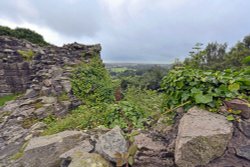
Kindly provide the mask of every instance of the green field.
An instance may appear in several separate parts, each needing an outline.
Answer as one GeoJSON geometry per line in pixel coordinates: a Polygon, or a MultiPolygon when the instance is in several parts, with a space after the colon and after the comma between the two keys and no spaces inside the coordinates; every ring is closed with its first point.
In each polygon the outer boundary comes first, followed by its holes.
{"type": "Polygon", "coordinates": [[[113,67],[115,68],[111,68],[111,72],[120,73],[125,71],[129,69],[126,67],[113,67]]]}

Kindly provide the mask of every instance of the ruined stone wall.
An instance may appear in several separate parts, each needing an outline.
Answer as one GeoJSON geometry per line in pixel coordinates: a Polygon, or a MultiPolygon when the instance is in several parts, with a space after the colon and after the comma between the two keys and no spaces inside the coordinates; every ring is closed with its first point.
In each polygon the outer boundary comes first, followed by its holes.
{"type": "Polygon", "coordinates": [[[20,54],[18,54],[18,50],[22,50],[27,48],[26,44],[18,41],[13,40],[10,38],[4,37],[0,37],[0,96],[2,96],[13,93],[20,92],[21,92],[28,88],[30,81],[31,71],[29,65],[29,63],[24,61],[20,54]]]}
{"type": "Polygon", "coordinates": [[[40,121],[49,116],[53,115],[58,117],[66,115],[68,111],[80,105],[82,102],[75,97],[72,92],[70,78],[73,70],[82,63],[86,63],[90,62],[92,57],[100,55],[101,47],[100,45],[91,45],[89,46],[76,43],[65,45],[62,47],[58,47],[51,45],[44,47],[40,47],[23,40],[19,40],[15,38],[0,36],[0,96],[13,93],[22,93],[16,100],[10,101],[5,105],[0,108],[0,166],[12,167],[11,157],[18,152],[24,143],[28,136],[36,136],[40,134],[31,130],[32,120],[40,121]],[[28,58],[22,55],[27,52],[33,56],[28,58]]]}
{"type": "MultiPolygon", "coordinates": [[[[7,37],[1,36],[0,39],[0,97],[8,94],[24,92],[29,88],[34,88],[37,90],[41,90],[43,86],[41,83],[45,80],[57,77],[63,77],[61,73],[66,73],[70,69],[63,68],[73,66],[83,61],[88,62],[91,57],[95,55],[100,53],[101,48],[100,45],[92,45],[90,46],[78,44],[77,43],[66,45],[62,47],[57,47],[51,45],[47,47],[41,47],[24,40],[19,40],[11,37],[7,37]],[[33,54],[30,60],[25,59],[23,53],[30,52],[33,54]]],[[[54,83],[56,89],[60,90],[60,84],[54,83]]],[[[60,78],[56,79],[60,81],[60,78]]]]}

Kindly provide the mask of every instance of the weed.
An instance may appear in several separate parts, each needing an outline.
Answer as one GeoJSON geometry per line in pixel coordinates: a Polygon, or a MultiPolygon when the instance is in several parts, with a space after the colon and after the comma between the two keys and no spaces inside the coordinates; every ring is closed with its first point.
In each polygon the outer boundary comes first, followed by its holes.
{"type": "Polygon", "coordinates": [[[16,51],[20,54],[25,61],[31,61],[35,55],[35,53],[31,50],[29,50],[25,51],[21,50],[16,51]]]}

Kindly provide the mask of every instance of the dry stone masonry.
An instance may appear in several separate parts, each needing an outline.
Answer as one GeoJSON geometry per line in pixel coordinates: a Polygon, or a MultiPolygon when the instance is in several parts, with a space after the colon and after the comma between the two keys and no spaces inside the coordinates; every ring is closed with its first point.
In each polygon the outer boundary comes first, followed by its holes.
{"type": "Polygon", "coordinates": [[[2,96],[13,93],[18,92],[25,91],[28,87],[31,81],[31,72],[30,67],[28,62],[23,61],[23,60],[22,56],[18,53],[19,50],[28,49],[28,48],[33,49],[34,45],[18,41],[8,37],[0,37],[0,96],[2,96]]]}
{"type": "Polygon", "coordinates": [[[82,45],[76,43],[67,45],[60,47],[53,46],[51,45],[47,47],[41,47],[30,42],[9,37],[5,37],[1,36],[0,39],[0,97],[7,94],[24,92],[28,88],[32,88],[37,91],[47,91],[47,93],[52,93],[56,94],[63,88],[69,91],[66,81],[70,70],[72,66],[79,64],[81,62],[88,62],[92,56],[100,53],[101,49],[101,45],[94,45],[90,46],[82,45]],[[54,90],[48,90],[43,87],[49,87],[54,86],[54,90]],[[62,83],[57,85],[57,82],[62,83]]]}
{"type": "Polygon", "coordinates": [[[58,47],[51,45],[45,47],[41,47],[24,40],[20,40],[12,37],[0,36],[0,96],[4,96],[10,94],[22,94],[17,100],[8,102],[5,106],[0,107],[0,166],[3,166],[12,162],[11,157],[12,156],[19,152],[25,141],[40,134],[42,130],[34,130],[30,127],[38,121],[50,115],[63,116],[71,109],[78,106],[82,103],[74,97],[71,90],[70,77],[75,67],[82,63],[88,63],[92,57],[100,55],[101,47],[100,45],[91,45],[89,46],[76,43],[65,45],[62,47],[58,47]]]}

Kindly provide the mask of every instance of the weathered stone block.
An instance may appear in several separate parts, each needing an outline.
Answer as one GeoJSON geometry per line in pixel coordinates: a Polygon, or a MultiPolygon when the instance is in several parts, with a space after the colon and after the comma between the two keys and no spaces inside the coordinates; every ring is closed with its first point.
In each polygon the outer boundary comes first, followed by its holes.
{"type": "Polygon", "coordinates": [[[226,120],[224,116],[206,111],[207,110],[202,110],[198,108],[194,107],[187,112],[182,118],[179,125],[178,130],[178,135],[176,140],[175,151],[175,161],[178,167],[193,167],[206,165],[208,163],[212,160],[219,157],[223,155],[223,154],[226,149],[228,143],[232,136],[233,128],[232,123],[226,120]]]}

